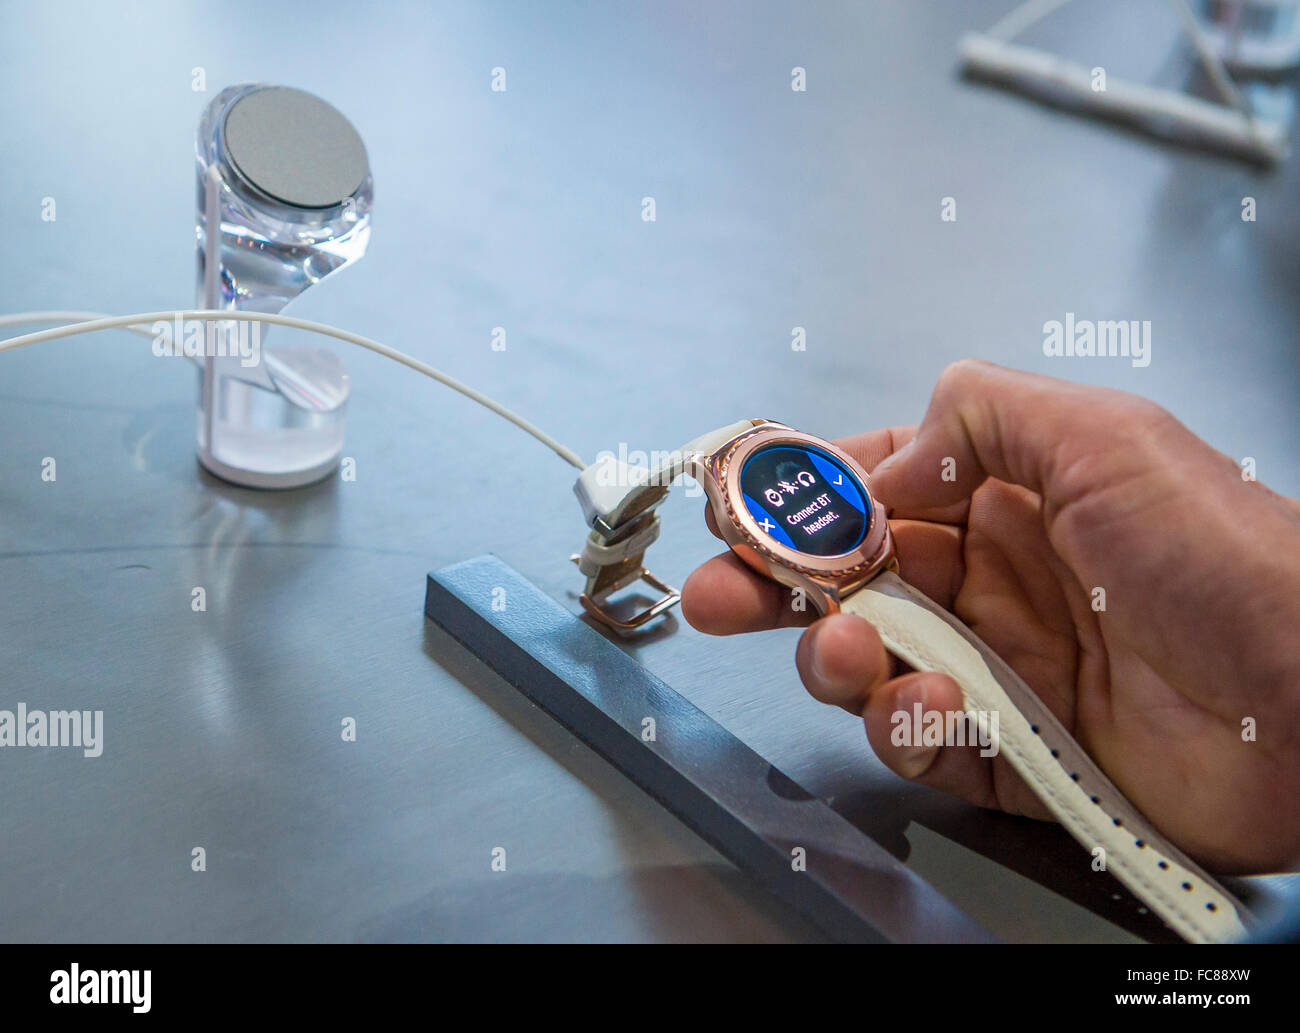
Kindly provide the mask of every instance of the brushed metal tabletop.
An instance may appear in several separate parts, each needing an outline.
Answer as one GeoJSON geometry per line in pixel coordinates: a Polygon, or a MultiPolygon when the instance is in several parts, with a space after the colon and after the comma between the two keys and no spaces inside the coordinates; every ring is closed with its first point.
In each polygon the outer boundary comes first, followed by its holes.
{"type": "MultiPolygon", "coordinates": [[[[1,54],[4,245],[0,311],[68,307],[121,313],[186,306],[194,299],[193,134],[202,107],[226,84],[267,80],[314,91],[344,111],[367,141],[376,184],[374,239],[365,261],[306,295],[291,311],[375,337],[443,368],[520,411],[590,459],[601,448],[665,449],[734,418],[765,415],[829,437],[918,419],[941,368],[968,354],[1151,396],[1279,491],[1300,495],[1295,419],[1300,397],[1300,210],[1294,161],[1269,174],[1071,117],[957,78],[953,53],[961,31],[990,25],[1010,3],[524,5],[232,3],[209,5],[6,4],[1,54]],[[1152,364],[1044,358],[1042,324],[1065,316],[1152,321],[1152,364]],[[1241,221],[1242,197],[1256,198],[1258,221],[1241,221]],[[941,198],[956,199],[958,220],[941,221],[941,198]],[[792,67],[806,68],[807,91],[791,90],[792,67]],[[491,91],[493,68],[505,68],[507,91],[491,91]]],[[[767,898],[696,837],[423,618],[425,572],[490,551],[577,612],[571,553],[583,539],[570,467],[493,415],[375,355],[345,352],[354,383],[345,448],[357,477],[280,495],[234,488],[201,472],[194,459],[196,372],[181,359],[154,358],[145,340],[110,332],[0,356],[0,707],[103,710],[104,750],[0,749],[0,937],[9,940],[816,940],[816,931],[767,898]]],[[[1000,938],[1122,940],[1145,932],[1108,921],[1134,904],[1093,900],[1073,845],[1058,829],[979,811],[894,778],[871,756],[859,723],[806,697],[793,671],[794,631],[717,642],[675,620],[628,648],[640,661],[807,789],[829,801],[1000,938]]],[[[1165,11],[1078,4],[1036,30],[1032,40],[1141,78],[1180,83],[1189,67],[1165,11]]],[[[675,582],[716,550],[696,500],[675,493],[654,570],[675,582]]]]}

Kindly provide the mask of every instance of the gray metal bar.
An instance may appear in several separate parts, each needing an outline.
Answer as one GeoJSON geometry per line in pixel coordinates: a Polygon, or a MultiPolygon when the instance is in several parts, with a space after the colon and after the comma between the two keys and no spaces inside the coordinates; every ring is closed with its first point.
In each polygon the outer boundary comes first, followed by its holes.
{"type": "Polygon", "coordinates": [[[847,941],[993,942],[989,934],[862,832],[798,785],[592,628],[494,556],[482,556],[443,569],[428,577],[425,613],[438,624],[737,865],[836,939],[847,941]],[[654,718],[655,740],[642,741],[643,721],[654,718]],[[795,870],[794,850],[805,850],[806,870],[795,870]]]}

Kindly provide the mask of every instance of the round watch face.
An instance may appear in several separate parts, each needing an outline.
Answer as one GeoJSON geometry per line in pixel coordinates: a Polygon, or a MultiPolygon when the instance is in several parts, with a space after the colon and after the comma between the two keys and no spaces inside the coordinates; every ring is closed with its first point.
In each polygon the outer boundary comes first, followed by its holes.
{"type": "Polygon", "coordinates": [[[745,461],[740,474],[740,486],[745,506],[762,532],[779,545],[810,556],[829,557],[851,552],[863,542],[870,526],[871,503],[863,483],[838,459],[822,449],[800,443],[785,442],[760,447],[745,461]]]}

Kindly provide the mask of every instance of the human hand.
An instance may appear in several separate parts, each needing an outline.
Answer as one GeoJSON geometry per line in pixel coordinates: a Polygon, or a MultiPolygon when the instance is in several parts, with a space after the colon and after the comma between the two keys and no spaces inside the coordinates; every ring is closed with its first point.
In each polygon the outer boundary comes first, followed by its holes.
{"type": "MultiPolygon", "coordinates": [[[[871,474],[870,492],[888,508],[902,577],[962,619],[1034,689],[1113,781],[1159,830],[1202,864],[1222,873],[1279,870],[1300,857],[1300,504],[1243,479],[1239,465],[1204,443],[1163,409],[1141,398],[967,360],[944,371],[921,426],[880,430],[837,442],[871,474]]],[[[839,614],[815,620],[800,640],[795,663],[810,695],[863,717],[870,746],[895,773],[984,806],[1042,818],[1051,816],[1003,757],[981,758],[978,746],[894,746],[890,716],[921,702],[925,712],[962,710],[962,691],[946,674],[907,671],[886,654],[878,633],[861,617],[839,614]]],[[[703,564],[683,586],[682,613],[701,632],[729,634],[809,623],[813,615],[793,609],[789,589],[756,574],[729,551],[703,564]]]]}

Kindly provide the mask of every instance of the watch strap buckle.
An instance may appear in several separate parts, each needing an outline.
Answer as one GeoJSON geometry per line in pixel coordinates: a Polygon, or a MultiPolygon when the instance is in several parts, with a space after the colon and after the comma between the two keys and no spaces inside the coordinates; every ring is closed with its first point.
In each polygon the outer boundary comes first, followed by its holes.
{"type": "Polygon", "coordinates": [[[659,579],[644,566],[644,553],[658,537],[661,525],[658,513],[648,509],[618,529],[613,540],[599,527],[590,533],[581,554],[570,557],[587,579],[585,590],[580,596],[580,603],[592,617],[614,630],[624,632],[639,629],[680,602],[680,592],[659,579]],[[639,613],[625,619],[615,616],[605,605],[611,595],[638,582],[644,582],[662,593],[661,597],[639,613]]]}
{"type": "Polygon", "coordinates": [[[616,632],[638,630],[680,602],[679,591],[657,578],[644,566],[645,551],[659,536],[660,522],[656,508],[666,499],[671,485],[684,473],[696,474],[696,464],[732,439],[767,421],[749,419],[734,423],[694,439],[682,448],[658,457],[652,468],[633,466],[608,452],[583,469],[573,487],[590,531],[582,553],[571,557],[588,580],[579,600],[589,615],[616,632]],[[664,594],[631,618],[620,619],[610,612],[607,602],[612,593],[642,581],[664,594]]]}
{"type": "MultiPolygon", "coordinates": [[[[648,568],[641,566],[634,576],[619,588],[642,581],[664,594],[644,609],[626,619],[618,618],[603,605],[617,588],[609,590],[599,597],[583,591],[580,595],[579,600],[585,611],[598,622],[618,632],[629,632],[644,626],[669,610],[680,602],[680,592],[654,575],[648,568]]],[[[578,564],[581,557],[576,553],[570,558],[578,564]]]]}

